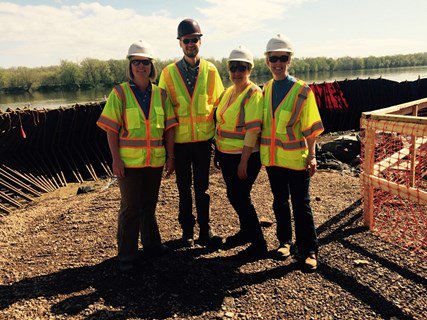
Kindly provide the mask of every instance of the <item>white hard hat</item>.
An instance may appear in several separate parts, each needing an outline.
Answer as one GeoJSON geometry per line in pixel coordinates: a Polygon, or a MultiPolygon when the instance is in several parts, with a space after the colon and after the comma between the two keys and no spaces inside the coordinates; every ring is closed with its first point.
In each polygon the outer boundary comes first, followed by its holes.
{"type": "Polygon", "coordinates": [[[144,41],[140,40],[133,43],[132,44],[129,48],[127,57],[128,59],[133,56],[141,57],[145,57],[150,59],[154,59],[153,51],[151,45],[144,41]]]}
{"type": "Polygon", "coordinates": [[[281,51],[286,52],[293,53],[293,46],[288,38],[284,36],[281,34],[276,34],[278,35],[274,37],[269,40],[266,47],[266,50],[265,55],[269,52],[281,51]]]}
{"type": "Polygon", "coordinates": [[[235,61],[239,61],[249,63],[251,66],[252,68],[254,65],[253,60],[253,56],[251,52],[245,47],[241,45],[236,48],[237,49],[232,50],[229,57],[228,62],[235,61]]]}

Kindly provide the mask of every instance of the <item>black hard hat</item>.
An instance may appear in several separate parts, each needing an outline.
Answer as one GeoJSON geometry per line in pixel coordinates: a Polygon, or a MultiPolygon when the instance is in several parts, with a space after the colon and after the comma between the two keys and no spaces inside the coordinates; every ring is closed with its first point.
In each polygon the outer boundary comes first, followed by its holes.
{"type": "Polygon", "coordinates": [[[198,22],[192,19],[186,19],[182,21],[181,21],[179,25],[178,26],[178,33],[177,40],[186,35],[189,35],[202,36],[201,30],[199,25],[198,22]]]}

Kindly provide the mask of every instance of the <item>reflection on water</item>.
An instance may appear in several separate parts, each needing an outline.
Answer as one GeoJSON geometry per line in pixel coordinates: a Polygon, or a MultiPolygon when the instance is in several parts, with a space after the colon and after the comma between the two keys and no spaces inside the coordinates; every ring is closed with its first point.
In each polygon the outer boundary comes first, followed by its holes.
{"type": "MultiPolygon", "coordinates": [[[[97,88],[90,90],[82,90],[71,92],[52,92],[44,93],[38,92],[18,94],[0,94],[0,110],[5,110],[8,108],[21,108],[27,106],[45,108],[56,108],[60,106],[65,106],[79,103],[83,103],[93,101],[102,101],[110,92],[112,88],[97,88]]],[[[318,82],[328,82],[336,80],[353,79],[359,78],[364,79],[371,78],[375,79],[380,77],[400,82],[406,80],[413,81],[419,78],[427,78],[427,66],[422,67],[400,68],[343,71],[300,74],[294,75],[308,83],[318,82]]],[[[260,84],[271,78],[251,78],[254,82],[260,84]]],[[[231,84],[229,79],[225,79],[223,84],[227,87],[231,84]]]]}
{"type": "Polygon", "coordinates": [[[82,103],[94,101],[101,101],[108,95],[112,88],[96,88],[89,90],[67,91],[41,92],[37,92],[14,94],[0,94],[0,110],[5,110],[10,107],[11,109],[29,106],[32,108],[56,108],[62,106],[66,106],[78,103],[82,103]]]}

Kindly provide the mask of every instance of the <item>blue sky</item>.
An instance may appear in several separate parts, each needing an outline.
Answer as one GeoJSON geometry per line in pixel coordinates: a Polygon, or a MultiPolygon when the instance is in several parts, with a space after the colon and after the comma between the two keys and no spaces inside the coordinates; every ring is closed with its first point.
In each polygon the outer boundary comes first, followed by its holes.
{"type": "Polygon", "coordinates": [[[425,20],[427,1],[423,0],[400,1],[394,0],[302,0],[200,0],[196,1],[154,0],[69,1],[65,0],[41,1],[0,1],[0,67],[24,66],[33,67],[59,64],[61,59],[78,62],[87,57],[102,59],[123,59],[129,46],[134,40],[143,39],[152,44],[159,59],[174,59],[182,56],[176,37],[176,27],[182,19],[190,17],[199,21],[203,33],[201,53],[203,57],[220,59],[227,56],[231,50],[241,44],[249,48],[256,58],[262,56],[268,40],[277,33],[283,33],[292,40],[297,58],[324,56],[330,57],[382,55],[427,52],[427,24],[425,20]]]}

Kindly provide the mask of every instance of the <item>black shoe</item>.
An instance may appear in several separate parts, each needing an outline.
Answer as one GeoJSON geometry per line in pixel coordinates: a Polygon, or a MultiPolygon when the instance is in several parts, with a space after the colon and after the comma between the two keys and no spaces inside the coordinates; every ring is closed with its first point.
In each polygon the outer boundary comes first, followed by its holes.
{"type": "Polygon", "coordinates": [[[255,259],[259,259],[267,257],[268,253],[268,249],[265,243],[261,244],[255,243],[257,244],[251,244],[249,247],[242,251],[238,253],[238,257],[245,258],[255,259]]]}
{"type": "Polygon", "coordinates": [[[144,252],[148,255],[153,257],[158,256],[164,255],[169,253],[173,251],[171,248],[163,244],[159,244],[161,245],[152,246],[145,248],[144,247],[144,252]]]}
{"type": "Polygon", "coordinates": [[[194,246],[193,231],[186,231],[184,230],[183,232],[182,239],[181,239],[183,247],[192,247],[194,246]]]}
{"type": "Polygon", "coordinates": [[[247,233],[245,233],[241,231],[240,231],[235,234],[226,238],[225,243],[226,246],[231,247],[235,247],[246,244],[250,242],[247,233]]]}
{"type": "Polygon", "coordinates": [[[218,247],[222,245],[223,243],[223,238],[218,236],[213,235],[211,231],[209,229],[209,232],[204,232],[199,234],[199,236],[198,243],[203,246],[218,247]]]}
{"type": "Polygon", "coordinates": [[[134,262],[132,261],[119,261],[119,267],[118,265],[119,272],[124,274],[131,273],[135,268],[134,262]]]}

